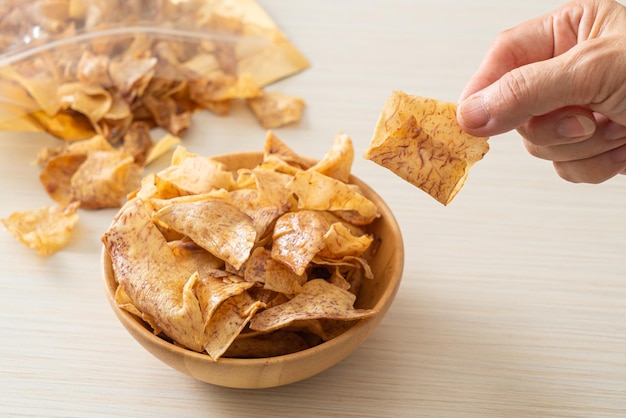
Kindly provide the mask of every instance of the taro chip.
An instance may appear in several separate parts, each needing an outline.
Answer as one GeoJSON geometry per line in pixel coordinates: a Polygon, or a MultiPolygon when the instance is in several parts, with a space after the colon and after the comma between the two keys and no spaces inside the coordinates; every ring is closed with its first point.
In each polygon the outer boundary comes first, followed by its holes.
{"type": "Polygon", "coordinates": [[[294,295],[300,293],[302,290],[302,286],[307,282],[307,274],[298,275],[285,265],[270,258],[266,265],[265,289],[272,290],[287,295],[294,295]]]}
{"type": "Polygon", "coordinates": [[[209,192],[215,189],[231,189],[235,182],[232,173],[225,168],[223,164],[207,158],[190,156],[181,161],[179,165],[173,165],[157,173],[158,178],[172,184],[175,188],[179,190],[180,195],[189,194],[200,194],[209,192]]]}
{"type": "Polygon", "coordinates": [[[262,169],[257,169],[253,171],[256,181],[256,187],[258,191],[258,199],[261,206],[270,207],[274,207],[287,210],[291,197],[291,191],[286,187],[293,177],[290,175],[274,171],[262,169]]]}
{"type": "Polygon", "coordinates": [[[187,270],[191,274],[196,271],[203,277],[213,274],[224,266],[224,262],[199,246],[189,239],[182,239],[168,242],[168,243],[179,265],[181,270],[187,270]]]}
{"type": "Polygon", "coordinates": [[[288,187],[298,197],[298,207],[301,209],[318,210],[339,211],[347,211],[352,210],[357,212],[363,217],[371,222],[380,215],[376,206],[373,202],[368,199],[357,189],[348,184],[314,171],[297,172],[288,187]]]}
{"type": "Polygon", "coordinates": [[[252,219],[257,231],[257,241],[259,242],[265,238],[271,238],[271,228],[278,217],[285,212],[284,204],[280,207],[272,206],[262,206],[259,201],[259,194],[257,190],[251,189],[240,189],[229,192],[230,203],[246,214],[252,219]]]}
{"type": "Polygon", "coordinates": [[[283,328],[298,320],[317,319],[333,319],[345,321],[368,318],[376,314],[376,309],[357,309],[353,306],[356,298],[353,294],[337,287],[322,279],[314,279],[309,281],[303,286],[302,291],[289,301],[258,313],[251,319],[250,328],[255,331],[268,332],[283,328]]]}
{"type": "Polygon", "coordinates": [[[123,136],[123,146],[121,147],[121,151],[133,157],[134,162],[145,167],[149,151],[152,149],[153,143],[150,133],[150,127],[144,122],[134,122],[123,136]]]}
{"type": "Polygon", "coordinates": [[[445,206],[450,203],[463,186],[473,164],[482,159],[489,149],[487,137],[475,137],[464,132],[458,124],[456,117],[456,104],[415,96],[411,96],[399,91],[394,91],[391,97],[387,98],[365,157],[388,169],[400,177],[429,194],[445,206]]]}
{"type": "Polygon", "coordinates": [[[340,134],[335,137],[334,143],[331,148],[324,157],[324,158],[307,170],[316,171],[327,176],[334,178],[345,183],[349,183],[352,165],[354,158],[354,150],[350,137],[344,134],[340,134]]]}
{"type": "Polygon", "coordinates": [[[72,231],[78,221],[79,216],[77,212],[79,205],[78,201],[67,205],[46,206],[35,210],[23,212],[16,212],[12,214],[7,218],[0,220],[7,230],[16,238],[26,246],[34,249],[41,255],[47,256],[53,254],[63,248],[68,242],[72,231]]]}
{"type": "Polygon", "coordinates": [[[316,211],[303,210],[296,212],[290,212],[283,215],[277,220],[273,234],[273,241],[271,251],[272,258],[288,266],[296,275],[300,276],[304,274],[307,267],[316,255],[324,248],[325,244],[324,238],[329,226],[327,219],[316,211]]]}
{"type": "Polygon", "coordinates": [[[220,102],[227,100],[238,98],[250,98],[260,96],[262,93],[260,86],[256,84],[251,77],[244,75],[238,77],[218,71],[215,71],[203,77],[189,82],[190,94],[191,99],[199,104],[220,102]]]}
{"type": "Polygon", "coordinates": [[[267,132],[265,140],[263,161],[264,163],[270,161],[276,162],[276,159],[285,163],[285,171],[281,170],[277,170],[290,174],[294,174],[302,169],[306,169],[312,165],[310,161],[300,156],[281,140],[271,131],[267,132]]]}
{"type": "Polygon", "coordinates": [[[198,279],[198,273],[188,275],[188,272],[179,270],[176,258],[163,236],[156,227],[142,202],[137,198],[125,204],[117,215],[108,231],[103,235],[102,240],[111,257],[116,280],[139,311],[150,316],[164,333],[185,347],[200,352],[204,344],[203,331],[204,323],[198,300],[193,290],[194,285],[198,279]]]}
{"type": "Polygon", "coordinates": [[[120,207],[126,200],[127,195],[141,184],[141,169],[134,162],[132,157],[118,151],[98,151],[89,154],[84,162],[72,176],[70,185],[73,199],[81,202],[81,207],[92,209],[120,207]]]}
{"type": "Polygon", "coordinates": [[[354,236],[345,224],[338,222],[331,225],[324,237],[325,246],[318,254],[323,257],[334,259],[341,258],[345,256],[358,256],[364,253],[369,247],[374,239],[369,235],[354,236]]]}
{"type": "Polygon", "coordinates": [[[61,107],[66,109],[68,108],[80,113],[85,116],[96,126],[99,121],[110,111],[113,101],[110,93],[102,87],[93,86],[77,82],[75,83],[67,83],[58,87],[57,92],[60,102],[61,107]]]}
{"type": "Polygon", "coordinates": [[[75,141],[89,138],[97,134],[92,124],[86,116],[72,110],[58,111],[53,117],[42,111],[38,111],[30,114],[42,128],[45,131],[57,137],[70,141],[75,141]]]}
{"type": "Polygon", "coordinates": [[[221,357],[259,309],[263,307],[262,303],[254,300],[248,293],[245,292],[229,298],[223,302],[209,319],[205,329],[206,341],[204,348],[209,355],[215,360],[221,357]]]}
{"type": "Polygon", "coordinates": [[[291,354],[309,348],[309,346],[305,339],[296,332],[278,331],[270,334],[248,333],[242,334],[235,339],[223,356],[227,358],[265,358],[291,354]]]}
{"type": "Polygon", "coordinates": [[[214,314],[222,303],[235,296],[242,294],[252,287],[255,283],[243,281],[228,282],[218,277],[207,275],[198,279],[193,289],[197,295],[206,323],[211,320],[214,314]]]}
{"type": "Polygon", "coordinates": [[[249,282],[265,283],[267,272],[267,264],[271,257],[270,251],[262,247],[258,247],[253,250],[245,265],[244,274],[244,279],[249,282]]]}
{"type": "Polygon", "coordinates": [[[45,189],[50,197],[57,202],[62,204],[66,204],[72,201],[73,197],[71,182],[74,175],[87,158],[84,154],[65,154],[54,158],[48,161],[41,172],[39,178],[45,189]]]}
{"type": "Polygon", "coordinates": [[[266,92],[257,97],[247,99],[247,103],[264,129],[273,129],[300,121],[305,103],[301,98],[276,92],[266,92]]]}
{"type": "Polygon", "coordinates": [[[145,161],[145,165],[148,165],[156,160],[160,157],[165,154],[171,149],[181,143],[181,138],[177,136],[169,134],[167,134],[159,140],[154,143],[152,147],[148,151],[145,161]]]}
{"type": "Polygon", "coordinates": [[[227,202],[216,200],[201,200],[201,201],[173,204],[158,211],[154,216],[157,221],[187,236],[200,246],[237,269],[241,268],[244,262],[248,259],[256,238],[256,230],[251,218],[227,202]],[[213,222],[206,222],[209,218],[213,222]]]}

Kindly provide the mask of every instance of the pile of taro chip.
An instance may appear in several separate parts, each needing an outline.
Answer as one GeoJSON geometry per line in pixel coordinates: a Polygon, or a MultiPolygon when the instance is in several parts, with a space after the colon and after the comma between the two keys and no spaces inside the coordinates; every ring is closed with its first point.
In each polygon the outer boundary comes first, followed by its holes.
{"type": "Polygon", "coordinates": [[[340,133],[323,159],[316,163],[298,155],[270,131],[267,135],[262,161],[253,168],[232,169],[217,160],[196,155],[179,146],[173,154],[171,167],[144,177],[141,186],[121,209],[102,239],[110,258],[118,286],[115,295],[116,304],[148,323],[156,334],[190,350],[205,352],[213,359],[224,357],[253,358],[276,356],[299,351],[336,337],[358,321],[376,314],[376,310],[354,308],[362,281],[373,279],[369,263],[378,246],[378,239],[368,231],[368,226],[380,216],[377,206],[362,194],[358,186],[348,183],[354,155],[351,138],[340,133]]]}
{"type": "Polygon", "coordinates": [[[227,115],[234,100],[245,101],[264,129],[271,129],[300,120],[305,103],[301,98],[264,90],[266,85],[302,70],[310,65],[254,0],[36,0],[32,1],[4,0],[0,5],[0,77],[0,130],[46,132],[66,141],[64,146],[42,149],[36,161],[42,168],[40,179],[44,188],[57,205],[16,213],[0,221],[16,238],[43,255],[53,254],[67,244],[78,219],[77,209],[119,208],[125,202],[127,194],[139,187],[145,166],[180,142],[180,137],[190,125],[192,112],[205,109],[219,115],[227,115]],[[166,130],[170,133],[158,141],[152,139],[155,126],[166,130]]]}
{"type": "Polygon", "coordinates": [[[99,134],[112,143],[121,142],[134,122],[142,122],[151,127],[162,127],[174,135],[181,135],[190,125],[192,112],[205,109],[220,115],[228,115],[232,100],[245,100],[266,130],[297,121],[300,117],[305,102],[300,98],[263,90],[268,84],[307,68],[309,64],[259,5],[252,0],[4,0],[0,5],[0,67],[0,130],[46,132],[66,140],[85,139],[99,134]]]}

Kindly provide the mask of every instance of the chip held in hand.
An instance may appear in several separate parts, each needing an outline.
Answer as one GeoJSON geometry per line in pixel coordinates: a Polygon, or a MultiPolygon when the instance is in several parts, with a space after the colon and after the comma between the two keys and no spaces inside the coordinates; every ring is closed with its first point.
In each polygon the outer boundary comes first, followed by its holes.
{"type": "Polygon", "coordinates": [[[488,137],[475,137],[463,131],[456,119],[456,104],[423,97],[409,95],[400,91],[394,91],[385,104],[379,119],[372,139],[364,157],[388,169],[400,177],[429,194],[445,206],[451,202],[463,186],[473,164],[482,159],[489,149],[488,137]]]}

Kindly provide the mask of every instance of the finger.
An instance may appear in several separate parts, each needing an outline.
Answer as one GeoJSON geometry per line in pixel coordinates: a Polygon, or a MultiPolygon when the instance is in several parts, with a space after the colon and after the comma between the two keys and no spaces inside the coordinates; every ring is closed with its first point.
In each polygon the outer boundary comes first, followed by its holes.
{"type": "Polygon", "coordinates": [[[572,5],[566,5],[550,13],[533,19],[501,33],[495,39],[475,74],[470,80],[462,92],[459,101],[463,101],[472,94],[490,85],[510,71],[521,66],[540,61],[546,60],[563,53],[577,44],[578,40],[578,29],[585,10],[581,7],[569,7],[572,5]]]}
{"type": "Polygon", "coordinates": [[[626,127],[614,123],[602,115],[594,114],[593,117],[597,127],[593,135],[583,140],[577,140],[567,143],[556,140],[539,142],[536,139],[532,140],[528,137],[524,135],[524,144],[529,153],[534,156],[543,159],[561,162],[580,160],[588,159],[620,147],[626,144],[626,127]]]}
{"type": "Polygon", "coordinates": [[[578,142],[590,138],[596,130],[596,120],[592,111],[587,108],[579,106],[572,106],[561,108],[547,114],[538,116],[531,119],[525,124],[517,129],[525,139],[536,146],[548,146],[578,142]]]}
{"type": "Polygon", "coordinates": [[[524,139],[524,144],[529,153],[534,156],[541,159],[557,162],[570,162],[580,160],[586,160],[618,148],[626,144],[626,139],[616,140],[606,140],[598,135],[584,141],[568,144],[563,144],[551,146],[538,146],[524,139]]]}
{"type": "Polygon", "coordinates": [[[626,75],[613,69],[626,66],[626,51],[612,38],[602,38],[580,44],[561,55],[551,59],[526,65],[512,70],[505,74],[498,80],[479,92],[471,96],[460,104],[457,114],[459,122],[464,129],[471,134],[479,136],[491,136],[511,130],[527,122],[533,117],[546,114],[563,107],[579,104],[589,104],[589,109],[605,114],[617,122],[626,124],[626,105],[621,88],[625,81],[626,75]]]}
{"type": "Polygon", "coordinates": [[[559,176],[568,181],[576,183],[587,183],[598,184],[626,171],[626,144],[612,150],[588,159],[562,162],[556,162],[553,164],[556,171],[559,176]]]}

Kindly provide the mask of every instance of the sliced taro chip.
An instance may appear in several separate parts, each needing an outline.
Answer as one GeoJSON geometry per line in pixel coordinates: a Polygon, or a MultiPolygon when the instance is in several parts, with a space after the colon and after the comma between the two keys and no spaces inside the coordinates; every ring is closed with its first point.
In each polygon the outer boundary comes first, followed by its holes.
{"type": "Polygon", "coordinates": [[[350,179],[350,175],[354,157],[354,151],[351,139],[345,134],[337,134],[331,148],[321,160],[307,170],[316,171],[327,176],[334,178],[342,182],[347,183],[350,179]]]}
{"type": "Polygon", "coordinates": [[[373,240],[372,236],[366,234],[358,236],[353,235],[348,227],[346,227],[344,223],[338,222],[331,225],[324,237],[325,246],[318,254],[322,257],[333,259],[340,259],[346,256],[360,256],[368,249],[373,240]]]}
{"type": "Polygon", "coordinates": [[[49,196],[57,202],[62,204],[66,204],[72,201],[73,197],[71,182],[72,178],[79,168],[86,160],[88,156],[81,154],[64,154],[56,157],[48,161],[39,175],[40,180],[49,196]]]}
{"type": "Polygon", "coordinates": [[[177,260],[162,234],[154,224],[149,213],[141,200],[133,199],[125,204],[115,218],[111,226],[103,236],[102,240],[111,258],[116,280],[139,311],[150,316],[163,332],[178,343],[194,351],[202,351],[205,340],[203,331],[204,325],[201,309],[193,288],[198,278],[198,273],[188,275],[186,271],[179,271],[177,260]]]}
{"type": "Polygon", "coordinates": [[[304,100],[298,97],[275,92],[266,92],[259,96],[247,99],[247,103],[253,112],[259,122],[264,129],[275,129],[285,125],[295,123],[301,119],[305,104],[304,100]]]}
{"type": "Polygon", "coordinates": [[[16,238],[26,246],[34,249],[40,254],[46,256],[51,255],[63,248],[69,241],[71,233],[79,219],[77,212],[79,206],[79,202],[75,202],[68,205],[45,206],[35,210],[22,212],[15,212],[8,217],[0,220],[7,230],[16,238]]]}
{"type": "Polygon", "coordinates": [[[289,212],[281,216],[276,222],[273,234],[273,241],[271,251],[271,255],[273,259],[287,265],[298,276],[302,275],[315,256],[323,249],[325,244],[324,237],[329,228],[329,224],[327,219],[316,211],[304,210],[296,212],[289,212]]]}
{"type": "Polygon", "coordinates": [[[204,348],[209,355],[215,360],[219,359],[223,355],[243,329],[255,315],[257,311],[263,307],[263,303],[254,300],[247,292],[243,292],[224,301],[215,311],[206,324],[205,331],[206,341],[204,348]]]}
{"type": "Polygon", "coordinates": [[[266,268],[266,274],[264,288],[270,290],[290,296],[300,293],[302,290],[302,286],[306,283],[307,279],[306,274],[301,275],[297,275],[289,268],[283,264],[271,259],[267,261],[266,268]]]}
{"type": "Polygon", "coordinates": [[[298,197],[298,209],[338,211],[346,211],[353,210],[366,219],[372,221],[380,216],[378,209],[374,203],[363,195],[358,189],[340,181],[322,174],[315,171],[303,171],[295,174],[293,179],[287,187],[298,197]]]}
{"type": "Polygon", "coordinates": [[[154,216],[157,221],[189,237],[200,246],[219,258],[239,269],[248,258],[254,244],[256,236],[256,230],[251,218],[227,202],[216,200],[201,200],[201,201],[173,204],[158,211],[154,216]]]}
{"type": "Polygon", "coordinates": [[[471,167],[489,151],[488,138],[469,135],[462,130],[456,119],[456,104],[417,96],[412,96],[400,91],[395,91],[387,100],[382,111],[369,147],[364,156],[389,170],[429,194],[445,206],[451,202],[463,186],[471,167]]]}
{"type": "Polygon", "coordinates": [[[112,208],[120,207],[126,200],[128,194],[140,186],[142,170],[139,166],[135,164],[132,157],[116,150],[114,151],[98,151],[90,153],[73,175],[70,183],[72,200],[81,201],[81,207],[89,209],[112,208]]]}
{"type": "Polygon", "coordinates": [[[356,298],[353,294],[335,286],[322,279],[314,279],[309,281],[303,286],[302,291],[289,301],[257,313],[250,322],[250,328],[255,331],[268,332],[283,328],[298,320],[315,319],[333,319],[347,321],[369,318],[377,313],[375,309],[355,309],[353,305],[356,298]]]}

